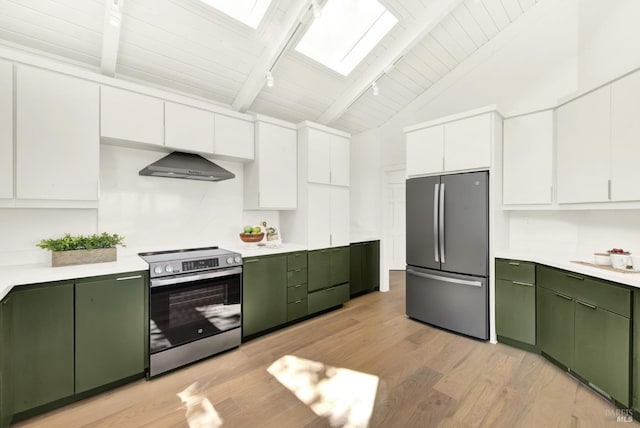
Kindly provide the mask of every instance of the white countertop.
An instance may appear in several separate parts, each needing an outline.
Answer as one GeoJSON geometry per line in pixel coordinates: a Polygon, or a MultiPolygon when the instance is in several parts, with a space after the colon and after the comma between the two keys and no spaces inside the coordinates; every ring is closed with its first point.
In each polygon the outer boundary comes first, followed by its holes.
{"type": "Polygon", "coordinates": [[[127,272],[148,270],[148,264],[135,254],[118,255],[118,260],[113,262],[98,263],[51,268],[50,264],[40,264],[5,266],[2,267],[2,273],[0,277],[0,300],[5,297],[14,286],[47,282],[68,280],[73,279],[123,273],[127,272]]]}
{"type": "MultiPolygon", "coordinates": [[[[194,245],[166,245],[156,248],[133,249],[127,248],[118,248],[118,260],[114,262],[87,264],[53,268],[48,264],[31,264],[25,265],[3,266],[0,278],[0,300],[4,298],[14,286],[33,284],[122,273],[134,271],[143,271],[149,268],[147,263],[136,254],[140,252],[184,248],[195,248],[216,245],[208,242],[194,245]]],[[[277,247],[258,246],[238,242],[234,243],[219,243],[221,248],[240,253],[243,258],[308,250],[307,246],[291,243],[284,243],[277,247]]],[[[358,237],[352,242],[361,242],[379,239],[368,236],[366,237],[358,237]]]]}
{"type": "Polygon", "coordinates": [[[534,262],[545,265],[614,282],[634,287],[640,288],[640,273],[624,273],[573,263],[571,261],[583,261],[592,263],[592,260],[582,260],[578,257],[567,254],[548,253],[544,254],[524,250],[503,249],[494,252],[495,258],[500,258],[534,262]]]}

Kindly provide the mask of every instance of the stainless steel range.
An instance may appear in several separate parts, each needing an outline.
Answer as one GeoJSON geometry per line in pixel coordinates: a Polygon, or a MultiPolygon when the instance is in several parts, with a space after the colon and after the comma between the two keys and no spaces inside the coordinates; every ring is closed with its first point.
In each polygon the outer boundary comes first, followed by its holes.
{"type": "Polygon", "coordinates": [[[237,346],[241,344],[242,259],[240,254],[215,247],[142,253],[138,254],[150,265],[149,320],[149,377],[151,377],[237,346]]]}

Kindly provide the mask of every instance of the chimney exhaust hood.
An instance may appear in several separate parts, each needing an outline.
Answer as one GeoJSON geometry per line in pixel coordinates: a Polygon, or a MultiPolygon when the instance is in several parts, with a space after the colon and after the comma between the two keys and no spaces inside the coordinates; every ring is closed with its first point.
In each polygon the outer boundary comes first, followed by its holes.
{"type": "Polygon", "coordinates": [[[176,151],[162,158],[139,171],[139,175],[144,176],[150,176],[197,180],[206,181],[220,181],[228,179],[235,178],[235,174],[198,155],[176,151]]]}

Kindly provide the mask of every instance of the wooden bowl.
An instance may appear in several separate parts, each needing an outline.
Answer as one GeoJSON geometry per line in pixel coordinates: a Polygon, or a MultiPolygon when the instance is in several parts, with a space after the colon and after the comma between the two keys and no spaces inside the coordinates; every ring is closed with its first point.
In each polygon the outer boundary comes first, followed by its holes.
{"type": "Polygon", "coordinates": [[[262,233],[253,234],[249,233],[241,233],[239,234],[240,238],[243,242],[250,243],[261,242],[264,237],[264,232],[260,232],[262,233]]]}

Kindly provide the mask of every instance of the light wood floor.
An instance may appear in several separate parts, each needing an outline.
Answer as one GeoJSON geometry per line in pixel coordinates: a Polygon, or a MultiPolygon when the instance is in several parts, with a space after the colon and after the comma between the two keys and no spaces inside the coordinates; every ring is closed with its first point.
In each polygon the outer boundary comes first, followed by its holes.
{"type": "Polygon", "coordinates": [[[407,319],[404,313],[405,301],[404,272],[391,272],[391,290],[386,293],[371,293],[348,302],[343,308],[249,342],[239,348],[150,381],[141,380],[115,390],[17,424],[21,427],[188,427],[187,412],[192,421],[191,427],[217,427],[213,421],[197,424],[193,417],[198,411],[206,413],[214,408],[223,422],[221,427],[330,427],[328,418],[318,416],[266,371],[269,366],[284,355],[291,355],[378,376],[379,381],[369,427],[605,427],[640,426],[637,422],[620,424],[611,405],[539,356],[502,345],[494,345],[469,339],[407,319]],[[200,408],[187,408],[176,394],[190,386],[214,407],[200,403],[200,408]]]}

